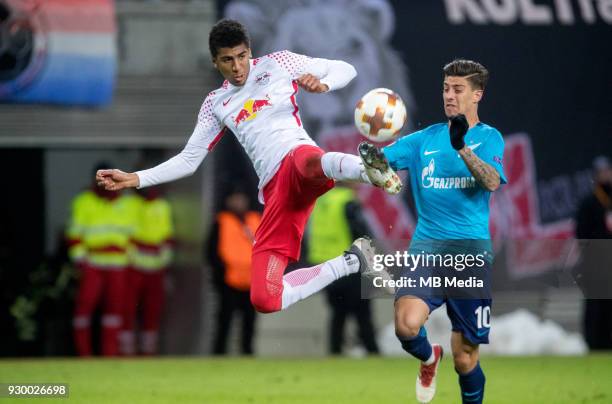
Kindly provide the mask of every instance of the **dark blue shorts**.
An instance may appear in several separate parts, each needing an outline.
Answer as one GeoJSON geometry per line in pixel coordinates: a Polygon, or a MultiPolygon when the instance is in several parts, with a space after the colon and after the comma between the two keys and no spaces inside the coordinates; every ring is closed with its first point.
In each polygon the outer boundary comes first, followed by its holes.
{"type": "MultiPolygon", "coordinates": [[[[428,305],[430,313],[446,303],[447,314],[451,322],[453,331],[462,333],[467,340],[474,344],[489,344],[489,337],[492,300],[489,293],[479,291],[472,297],[468,291],[464,297],[462,291],[457,289],[424,287],[420,288],[397,287],[395,297],[395,301],[405,296],[412,296],[420,298],[428,305]]],[[[402,276],[417,278],[426,274],[439,274],[439,270],[431,270],[427,268],[418,268],[414,272],[403,272],[402,276]]],[[[484,270],[489,271],[491,266],[487,264],[484,270]]]]}
{"type": "Polygon", "coordinates": [[[489,343],[490,319],[490,315],[492,300],[487,299],[427,298],[423,299],[428,306],[431,312],[446,303],[447,314],[452,324],[452,331],[460,332],[467,340],[476,345],[489,343]]]}

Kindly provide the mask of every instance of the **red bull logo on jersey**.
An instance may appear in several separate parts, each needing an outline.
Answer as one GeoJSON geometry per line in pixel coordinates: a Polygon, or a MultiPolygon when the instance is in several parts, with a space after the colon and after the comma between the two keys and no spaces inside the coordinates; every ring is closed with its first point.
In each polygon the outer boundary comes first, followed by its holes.
{"type": "Polygon", "coordinates": [[[264,109],[272,106],[268,95],[266,95],[266,99],[250,99],[245,102],[242,109],[238,113],[233,119],[237,128],[242,122],[252,120],[256,118],[258,112],[264,109]]]}

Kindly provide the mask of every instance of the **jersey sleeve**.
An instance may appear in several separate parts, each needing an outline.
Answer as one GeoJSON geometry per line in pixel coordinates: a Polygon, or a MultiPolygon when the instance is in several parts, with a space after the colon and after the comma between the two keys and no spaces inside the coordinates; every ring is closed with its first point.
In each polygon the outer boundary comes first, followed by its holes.
{"type": "Polygon", "coordinates": [[[214,91],[205,100],[201,108],[195,128],[184,149],[177,155],[163,163],[153,168],[137,172],[140,182],[139,188],[142,188],[168,182],[188,176],[193,174],[205,158],[209,151],[211,151],[224,133],[226,129],[214,114],[212,101],[214,96],[214,91]]]}
{"type": "Polygon", "coordinates": [[[390,145],[383,148],[382,150],[390,165],[395,170],[404,170],[409,169],[411,164],[416,158],[422,140],[422,135],[423,131],[418,131],[399,139],[390,145]]]}
{"type": "Polygon", "coordinates": [[[309,73],[320,79],[321,83],[326,84],[330,91],[336,90],[345,87],[357,74],[355,68],[348,63],[338,60],[332,60],[320,58],[314,58],[285,50],[270,54],[269,57],[275,60],[281,68],[288,72],[293,80],[297,79],[304,74],[309,73]]]}
{"type": "Polygon", "coordinates": [[[499,174],[501,184],[506,184],[507,180],[503,168],[504,146],[505,144],[502,135],[497,130],[493,130],[483,147],[475,150],[476,154],[486,163],[494,167],[499,174]]]}

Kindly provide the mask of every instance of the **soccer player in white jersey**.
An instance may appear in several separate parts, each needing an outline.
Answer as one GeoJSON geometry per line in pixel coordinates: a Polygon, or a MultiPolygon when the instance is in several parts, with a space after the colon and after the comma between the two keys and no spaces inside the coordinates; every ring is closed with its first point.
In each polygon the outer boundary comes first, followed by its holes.
{"type": "Polygon", "coordinates": [[[312,93],[323,93],[344,87],[356,76],[356,70],[347,62],[313,58],[283,50],[252,60],[248,35],[242,24],[232,20],[221,20],[211,29],[209,43],[214,65],[225,78],[222,87],[208,94],[199,113],[197,125],[187,144],[180,154],[153,168],[133,173],[126,173],[116,169],[98,171],[96,176],[99,185],[112,191],[132,187],[141,188],[174,180],[193,174],[227,129],[234,133],[252,161],[259,179],[259,198],[265,205],[261,224],[256,233],[252,259],[251,300],[257,311],[266,313],[279,311],[313,294],[339,278],[359,271],[366,272],[371,270],[374,251],[369,240],[357,239],[345,254],[313,267],[299,269],[284,275],[288,262],[298,261],[304,228],[317,198],[333,187],[336,180],[369,183],[380,187],[393,194],[401,190],[401,181],[388,165],[373,167],[363,163],[359,156],[332,152],[326,153],[315,144],[302,125],[296,100],[299,86],[312,93]]]}

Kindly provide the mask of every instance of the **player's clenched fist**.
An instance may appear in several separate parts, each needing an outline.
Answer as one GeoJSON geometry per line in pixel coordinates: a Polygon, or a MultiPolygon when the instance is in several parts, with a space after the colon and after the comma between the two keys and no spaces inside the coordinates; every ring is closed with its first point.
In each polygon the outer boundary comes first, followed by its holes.
{"type": "Polygon", "coordinates": [[[116,191],[127,188],[138,187],[139,185],[139,179],[137,174],[133,173],[127,173],[117,169],[105,169],[103,170],[98,170],[96,174],[96,181],[99,186],[110,191],[116,191]]]}
{"type": "Polygon", "coordinates": [[[469,129],[469,124],[464,114],[459,114],[449,118],[450,124],[449,133],[450,131],[450,139],[452,147],[456,150],[461,150],[465,145],[464,137],[469,129]]]}
{"type": "Polygon", "coordinates": [[[327,85],[320,82],[320,80],[315,76],[311,74],[303,74],[297,81],[298,85],[306,90],[306,91],[314,93],[320,93],[327,92],[329,89],[327,85]]]}

